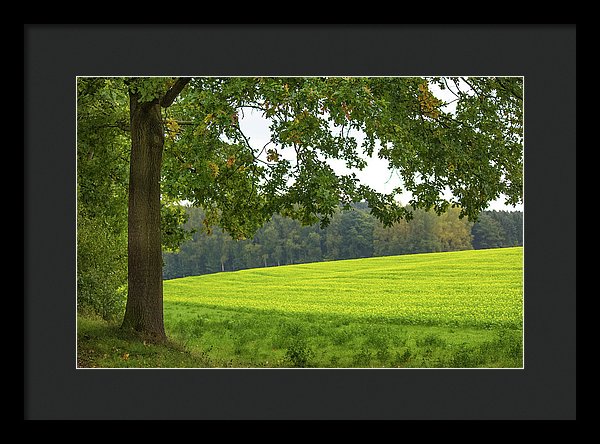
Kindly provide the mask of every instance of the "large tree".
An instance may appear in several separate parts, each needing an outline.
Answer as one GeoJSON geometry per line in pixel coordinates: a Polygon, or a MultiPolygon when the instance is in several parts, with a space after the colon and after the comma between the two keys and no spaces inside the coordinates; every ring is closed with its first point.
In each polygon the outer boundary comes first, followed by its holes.
{"type": "Polygon", "coordinates": [[[276,212],[308,225],[317,222],[327,225],[340,203],[348,209],[352,202],[366,200],[372,214],[387,226],[411,216],[411,209],[433,209],[440,214],[451,205],[461,208],[461,215],[474,219],[490,202],[503,194],[511,204],[522,201],[522,78],[463,78],[383,77],[239,78],[157,78],[81,79],[80,94],[85,94],[86,82],[104,88],[106,100],[128,95],[129,121],[112,122],[112,126],[127,130],[130,138],[128,222],[128,294],[123,326],[160,341],[166,339],[163,322],[161,246],[169,235],[173,244],[181,237],[175,228],[165,229],[164,217],[161,231],[161,210],[165,203],[185,199],[206,210],[205,229],[218,225],[237,239],[249,237],[276,212]],[[342,159],[349,168],[362,169],[373,154],[385,159],[402,179],[404,190],[413,193],[409,208],[396,200],[402,188],[385,195],[359,182],[354,174],[337,174],[328,159],[342,159]],[[257,147],[242,130],[241,117],[255,111],[270,119],[270,140],[257,147]],[[433,85],[452,94],[453,110],[432,93],[433,85]],[[365,136],[360,146],[354,136],[358,130],[365,136]]]}

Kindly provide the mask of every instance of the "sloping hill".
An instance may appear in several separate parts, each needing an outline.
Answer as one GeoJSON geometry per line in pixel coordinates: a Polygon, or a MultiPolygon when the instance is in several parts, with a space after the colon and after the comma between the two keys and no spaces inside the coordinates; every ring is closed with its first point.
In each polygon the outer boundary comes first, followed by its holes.
{"type": "Polygon", "coordinates": [[[165,302],[168,308],[192,304],[206,307],[239,310],[276,311],[289,314],[313,314],[338,315],[362,318],[381,318],[398,323],[421,325],[488,327],[495,326],[518,328],[522,325],[523,247],[512,248],[408,255],[305,264],[246,270],[170,280],[164,283],[165,302]]]}
{"type": "Polygon", "coordinates": [[[238,271],[164,281],[165,321],[168,334],[219,367],[298,366],[335,367],[404,366],[417,367],[522,367],[523,277],[523,247],[497,249],[423,254],[315,263],[238,271]]]}

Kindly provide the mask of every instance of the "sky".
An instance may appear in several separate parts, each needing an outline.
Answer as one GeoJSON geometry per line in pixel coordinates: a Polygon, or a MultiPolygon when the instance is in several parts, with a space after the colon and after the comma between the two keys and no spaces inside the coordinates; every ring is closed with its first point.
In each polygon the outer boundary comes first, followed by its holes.
{"type": "MultiPolygon", "coordinates": [[[[403,183],[397,174],[388,169],[388,162],[375,156],[366,159],[368,164],[362,171],[357,169],[348,170],[343,161],[335,160],[328,160],[329,165],[339,174],[348,174],[353,171],[361,183],[368,185],[379,192],[388,193],[403,183]]],[[[270,138],[269,125],[269,120],[263,117],[259,111],[252,109],[246,108],[240,118],[240,127],[249,140],[250,145],[257,151],[261,150],[264,145],[268,143],[270,138]]],[[[523,205],[509,206],[504,204],[505,197],[490,203],[487,210],[523,211],[523,205]]],[[[453,98],[448,91],[441,91],[432,87],[432,93],[446,102],[450,102],[453,98]]],[[[401,204],[407,204],[411,197],[410,193],[404,193],[399,196],[401,204]]],[[[361,133],[355,132],[350,134],[357,138],[358,146],[361,142],[361,133]]],[[[452,110],[453,103],[443,110],[452,110]]],[[[279,152],[285,157],[285,149],[279,152]]]]}

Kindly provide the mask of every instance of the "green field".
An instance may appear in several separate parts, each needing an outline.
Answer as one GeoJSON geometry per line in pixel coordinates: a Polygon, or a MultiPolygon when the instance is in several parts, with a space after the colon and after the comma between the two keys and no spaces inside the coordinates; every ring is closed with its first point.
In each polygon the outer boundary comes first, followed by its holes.
{"type": "Polygon", "coordinates": [[[444,368],[484,367],[523,368],[523,247],[484,250],[422,254],[315,263],[219,273],[164,281],[164,303],[165,325],[170,343],[158,346],[127,336],[114,324],[87,317],[78,317],[78,362],[81,367],[290,367],[347,368],[385,367],[444,368]]]}
{"type": "Polygon", "coordinates": [[[212,366],[223,367],[522,367],[523,271],[523,247],[383,257],[255,269],[169,280],[164,282],[164,309],[167,334],[212,366]]]}

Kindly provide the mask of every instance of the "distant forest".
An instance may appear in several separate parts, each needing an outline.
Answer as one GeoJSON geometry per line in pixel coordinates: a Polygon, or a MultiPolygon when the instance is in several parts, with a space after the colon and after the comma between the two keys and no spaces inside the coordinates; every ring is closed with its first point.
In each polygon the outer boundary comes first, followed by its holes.
{"type": "Polygon", "coordinates": [[[484,211],[476,223],[458,217],[459,209],[451,208],[441,216],[421,210],[414,211],[414,219],[408,222],[404,221],[389,228],[385,227],[371,215],[365,203],[354,204],[351,211],[340,211],[334,215],[329,226],[321,230],[318,224],[303,227],[299,222],[276,215],[257,232],[254,238],[235,242],[230,236],[215,228],[209,236],[200,229],[205,214],[202,209],[187,207],[188,219],[185,225],[186,230],[196,229],[191,238],[182,244],[179,253],[164,252],[163,279],[252,268],[335,260],[419,253],[466,250],[518,246],[523,246],[523,213],[519,211],[484,211]]]}

